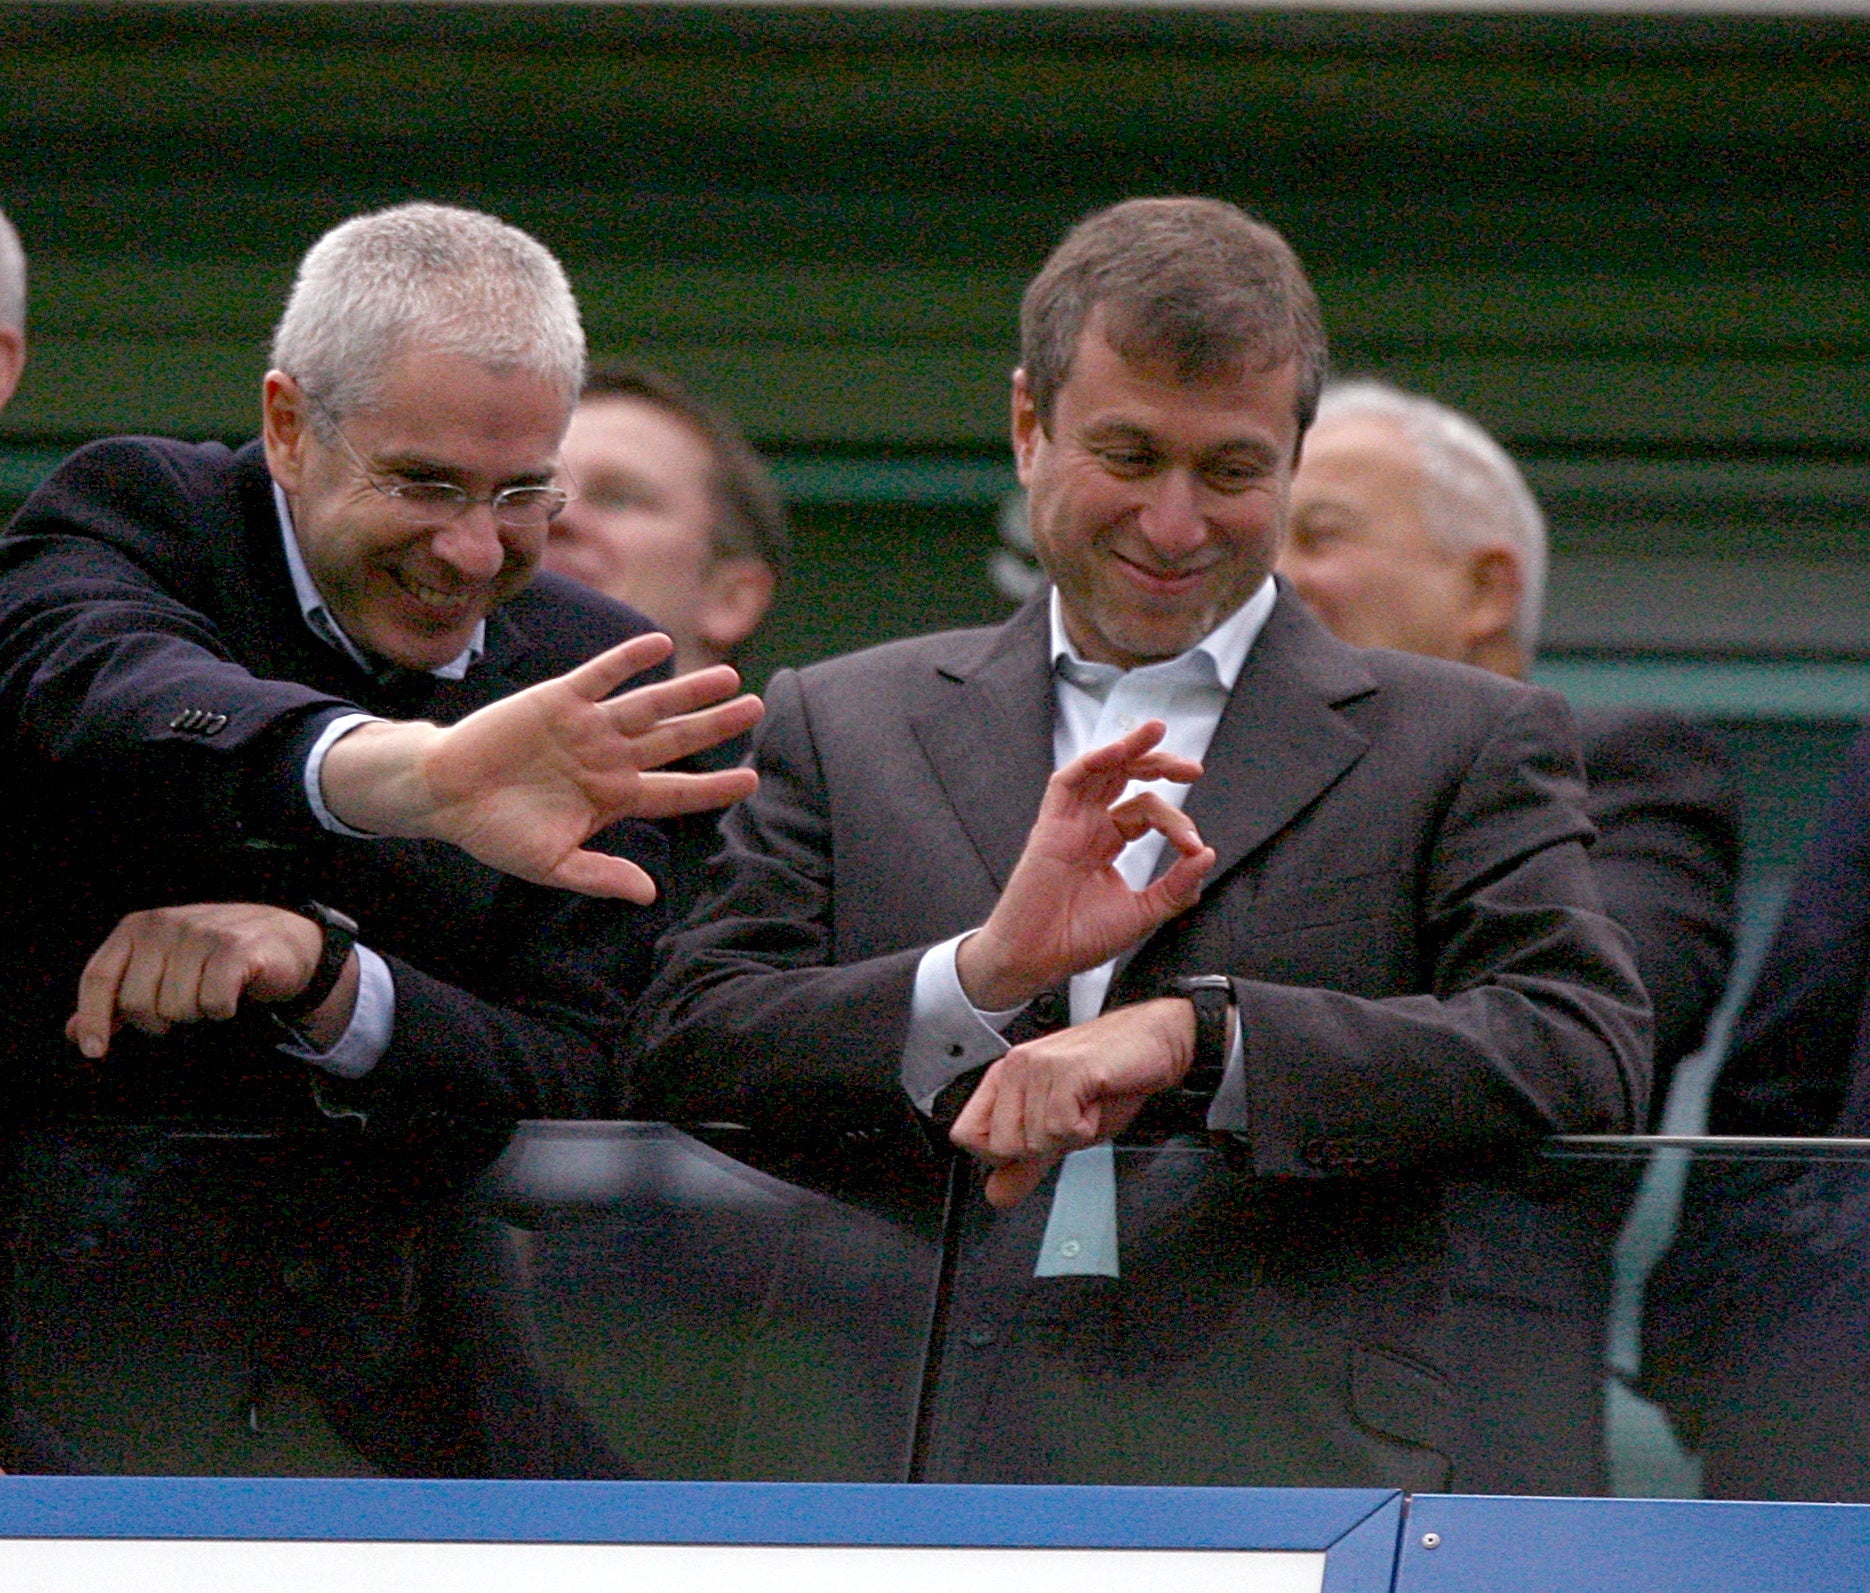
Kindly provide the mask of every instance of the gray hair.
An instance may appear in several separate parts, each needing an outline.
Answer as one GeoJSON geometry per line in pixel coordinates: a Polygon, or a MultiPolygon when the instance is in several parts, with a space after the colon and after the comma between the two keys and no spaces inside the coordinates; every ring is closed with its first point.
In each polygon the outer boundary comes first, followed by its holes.
{"type": "Polygon", "coordinates": [[[0,326],[24,330],[26,317],[27,291],[27,266],[25,254],[18,233],[3,211],[0,211],[0,326]]]}
{"type": "Polygon", "coordinates": [[[562,388],[569,411],[584,381],[585,343],[577,306],[563,270],[551,253],[526,233],[480,212],[426,203],[411,203],[353,218],[325,234],[305,255],[273,340],[272,364],[298,382],[313,403],[312,423],[319,430],[379,401],[389,363],[408,348],[465,357],[498,373],[535,373],[562,388]]]}
{"type": "Polygon", "coordinates": [[[1371,379],[1327,384],[1320,399],[1316,423],[1366,415],[1395,425],[1416,450],[1424,482],[1423,516],[1429,533],[1445,546],[1462,549],[1505,544],[1519,555],[1524,586],[1512,636],[1529,658],[1535,649],[1542,616],[1547,567],[1547,541],[1544,514],[1512,459],[1488,433],[1470,418],[1431,399],[1371,379]]]}

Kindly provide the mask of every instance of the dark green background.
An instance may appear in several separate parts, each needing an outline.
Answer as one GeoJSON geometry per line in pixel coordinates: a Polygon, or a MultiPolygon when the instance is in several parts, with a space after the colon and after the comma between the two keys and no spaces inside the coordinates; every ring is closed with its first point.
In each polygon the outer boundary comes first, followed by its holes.
{"type": "MultiPolygon", "coordinates": [[[[1331,13],[843,11],[552,6],[0,6],[0,196],[33,254],[33,364],[0,429],[0,509],[72,443],[118,429],[237,438],[250,431],[267,336],[296,258],[323,228],[362,208],[420,196],[484,206],[535,232],[567,261],[598,352],[651,356],[723,400],[777,460],[796,497],[799,573],[751,661],[753,673],[912,630],[992,618],[1005,607],[986,582],[1019,289],[1063,228],[1089,208],[1134,192],[1201,191],[1242,201],[1289,233],[1317,276],[1340,369],[1384,373],[1472,411],[1519,453],[1551,511],[1556,552],[1869,559],[1870,382],[1869,22],[1757,18],[1494,17],[1331,13]],[[1647,471],[1639,510],[1617,487],[1647,471]]],[[[1777,801],[1770,750],[1758,774],[1767,807],[1777,801]]]]}

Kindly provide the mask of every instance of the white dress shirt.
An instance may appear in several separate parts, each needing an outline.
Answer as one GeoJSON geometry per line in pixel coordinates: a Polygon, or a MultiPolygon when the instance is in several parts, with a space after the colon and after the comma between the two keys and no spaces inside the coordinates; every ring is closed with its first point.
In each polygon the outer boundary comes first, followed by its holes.
{"type": "MultiPolygon", "coordinates": [[[[1278,590],[1270,576],[1246,603],[1202,641],[1175,659],[1126,671],[1080,658],[1065,632],[1056,589],[1051,596],[1055,770],[1093,748],[1108,744],[1151,718],[1168,726],[1160,749],[1199,762],[1205,754],[1248,653],[1273,608],[1278,590]]],[[[985,1013],[969,1003],[956,972],[955,953],[965,933],[928,950],[918,967],[901,1070],[902,1084],[920,1111],[929,1112],[941,1090],[960,1076],[995,1060],[1009,1049],[1001,1033],[1019,1010],[985,1013]]],[[[1070,1154],[1061,1168],[1050,1217],[1035,1270],[1038,1276],[1077,1274],[1118,1275],[1114,1196],[1114,1155],[1107,1144],[1070,1154]]],[[[1236,1033],[1208,1122],[1214,1130],[1245,1126],[1246,1096],[1240,1040],[1236,1033]]],[[[1070,979],[1070,1022],[1084,1023],[1102,1011],[1115,963],[1107,963],[1070,979]]],[[[1115,866],[1133,888],[1142,889],[1156,872],[1165,837],[1152,829],[1122,849],[1115,866]]],[[[1189,788],[1174,782],[1133,782],[1125,795],[1152,789],[1179,809],[1189,788]]]]}
{"type": "MultiPolygon", "coordinates": [[[[393,1034],[396,998],[393,977],[381,956],[359,943],[359,987],[351,1020],[344,1033],[327,1052],[314,1050],[301,1038],[282,1043],[280,1051],[307,1061],[336,1076],[353,1079],[365,1076],[383,1056],[393,1034]]],[[[287,564],[298,605],[307,625],[319,638],[373,675],[381,669],[345,634],[311,577],[303,559],[284,492],[275,481],[273,492],[287,564]]],[[[309,805],[322,827],[355,838],[372,838],[337,819],[324,802],[321,771],[330,747],[351,730],[380,718],[363,712],[337,716],[321,733],[307,758],[303,779],[309,805]]],[[[430,672],[443,679],[460,680],[485,650],[485,622],[476,628],[467,647],[454,659],[430,672]]]]}

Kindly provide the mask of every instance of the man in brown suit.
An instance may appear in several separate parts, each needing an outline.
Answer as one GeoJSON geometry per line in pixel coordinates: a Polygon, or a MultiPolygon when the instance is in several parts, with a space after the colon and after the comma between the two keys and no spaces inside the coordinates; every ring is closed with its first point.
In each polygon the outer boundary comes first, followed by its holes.
{"type": "Polygon", "coordinates": [[[1449,1170],[1520,1155],[1544,1133],[1633,1128],[1647,1102],[1647,1010],[1622,937],[1604,918],[1589,877],[1570,719],[1557,698],[1459,666],[1353,649],[1331,638],[1269,573],[1284,536],[1291,470],[1325,367],[1315,299],[1284,240],[1227,204],[1145,199],[1092,215],[1069,235],[1027,291],[1013,395],[1013,443],[1051,589],[998,628],[921,638],[775,678],[756,752],[761,792],[728,820],[724,885],[665,951],[647,1015],[637,1111],[750,1125],[757,1140],[790,1141],[825,1178],[914,1161],[935,1126],[993,1171],[954,1207],[955,1268],[916,1473],[929,1480],[1460,1485],[1467,1472],[1438,1360],[1446,1277],[1439,1191],[1449,1170]]]}

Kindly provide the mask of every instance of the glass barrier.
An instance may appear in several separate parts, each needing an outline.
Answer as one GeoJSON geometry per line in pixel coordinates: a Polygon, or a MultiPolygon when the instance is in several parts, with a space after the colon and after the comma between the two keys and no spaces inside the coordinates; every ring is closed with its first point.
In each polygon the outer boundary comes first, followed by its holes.
{"type": "Polygon", "coordinates": [[[1095,1157],[1007,1214],[989,1209],[976,1175],[881,1194],[807,1190],[662,1124],[530,1123],[473,1179],[363,1162],[341,1136],[132,1126],[34,1129],[19,1152],[12,1369],[15,1425],[48,1468],[147,1474],[389,1475],[1390,1486],[1416,1492],[1601,1493],[1869,1501],[1870,1141],[1558,1140],[1524,1163],[1444,1173],[1301,1180],[1253,1179],[1226,1146],[1190,1136],[1095,1157]],[[1643,1177],[1683,1184],[1680,1232],[1649,1279],[1616,1276],[1619,1231],[1643,1177]]]}

